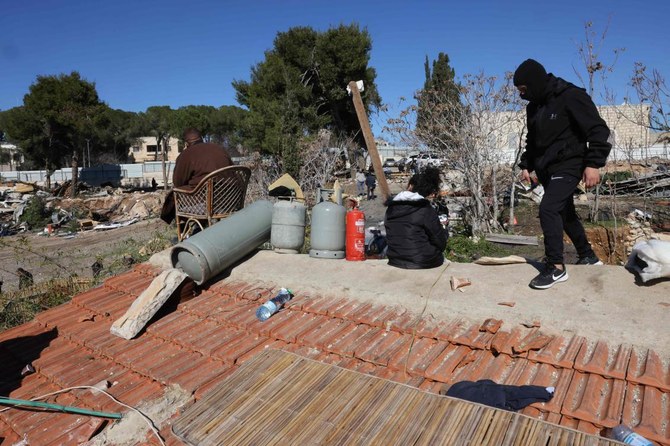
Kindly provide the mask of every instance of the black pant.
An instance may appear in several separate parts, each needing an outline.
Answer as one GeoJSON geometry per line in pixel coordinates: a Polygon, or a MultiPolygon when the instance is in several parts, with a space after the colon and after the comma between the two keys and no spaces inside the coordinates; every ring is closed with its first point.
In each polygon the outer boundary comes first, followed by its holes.
{"type": "Polygon", "coordinates": [[[583,227],[575,210],[573,198],[574,191],[579,183],[580,178],[567,174],[558,173],[553,175],[543,183],[544,193],[540,206],[540,221],[544,236],[546,262],[556,264],[564,264],[563,253],[564,248],[563,239],[564,230],[574,245],[580,258],[595,255],[588,241],[583,227]]]}

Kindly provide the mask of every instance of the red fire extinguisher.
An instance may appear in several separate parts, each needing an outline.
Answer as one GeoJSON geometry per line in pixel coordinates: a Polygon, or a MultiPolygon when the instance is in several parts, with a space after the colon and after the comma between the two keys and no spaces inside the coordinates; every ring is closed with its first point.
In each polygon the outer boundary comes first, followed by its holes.
{"type": "Polygon", "coordinates": [[[356,207],[347,213],[346,220],[346,260],[353,261],[360,261],[365,260],[365,214],[356,207]]]}

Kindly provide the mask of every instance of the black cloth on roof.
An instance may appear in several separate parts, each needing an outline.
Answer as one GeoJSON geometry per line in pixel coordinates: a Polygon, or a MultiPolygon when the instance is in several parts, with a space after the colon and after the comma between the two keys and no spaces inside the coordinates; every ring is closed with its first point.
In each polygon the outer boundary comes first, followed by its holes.
{"type": "Polygon", "coordinates": [[[498,384],[490,380],[480,380],[475,382],[471,381],[465,381],[459,382],[451,386],[445,395],[501,409],[516,411],[536,402],[547,402],[554,396],[545,387],[529,385],[521,386],[504,385],[498,384]]]}

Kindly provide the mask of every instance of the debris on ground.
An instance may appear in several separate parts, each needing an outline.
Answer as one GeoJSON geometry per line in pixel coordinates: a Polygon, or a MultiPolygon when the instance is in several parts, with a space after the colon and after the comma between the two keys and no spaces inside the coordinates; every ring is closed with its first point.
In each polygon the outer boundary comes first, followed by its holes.
{"type": "Polygon", "coordinates": [[[464,278],[458,278],[454,276],[451,276],[450,281],[450,283],[452,291],[454,291],[457,289],[467,286],[471,285],[471,283],[470,279],[464,278]]]}
{"type": "Polygon", "coordinates": [[[163,191],[128,190],[120,188],[104,187],[93,187],[78,182],[78,198],[63,198],[70,196],[70,183],[66,182],[50,189],[27,183],[9,182],[0,184],[0,236],[8,236],[39,228],[29,227],[36,222],[27,223],[26,211],[32,198],[37,196],[43,203],[43,235],[60,235],[64,232],[76,230],[103,229],[115,229],[145,219],[159,216],[164,198],[163,191]]]}
{"type": "Polygon", "coordinates": [[[527,259],[523,257],[515,255],[511,255],[503,257],[494,257],[484,256],[477,259],[472,263],[483,265],[504,265],[511,264],[528,263],[527,259]]]}

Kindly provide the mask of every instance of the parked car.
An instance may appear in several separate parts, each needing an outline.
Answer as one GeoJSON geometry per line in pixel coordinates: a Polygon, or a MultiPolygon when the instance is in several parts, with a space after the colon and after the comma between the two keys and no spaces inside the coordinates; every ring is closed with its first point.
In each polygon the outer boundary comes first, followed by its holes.
{"type": "Polygon", "coordinates": [[[397,163],[396,159],[392,157],[388,157],[390,158],[386,158],[383,164],[383,167],[396,167],[397,163]]]}
{"type": "Polygon", "coordinates": [[[417,162],[420,167],[424,167],[430,165],[437,167],[442,167],[444,161],[435,154],[427,153],[423,153],[417,158],[417,162]]]}

